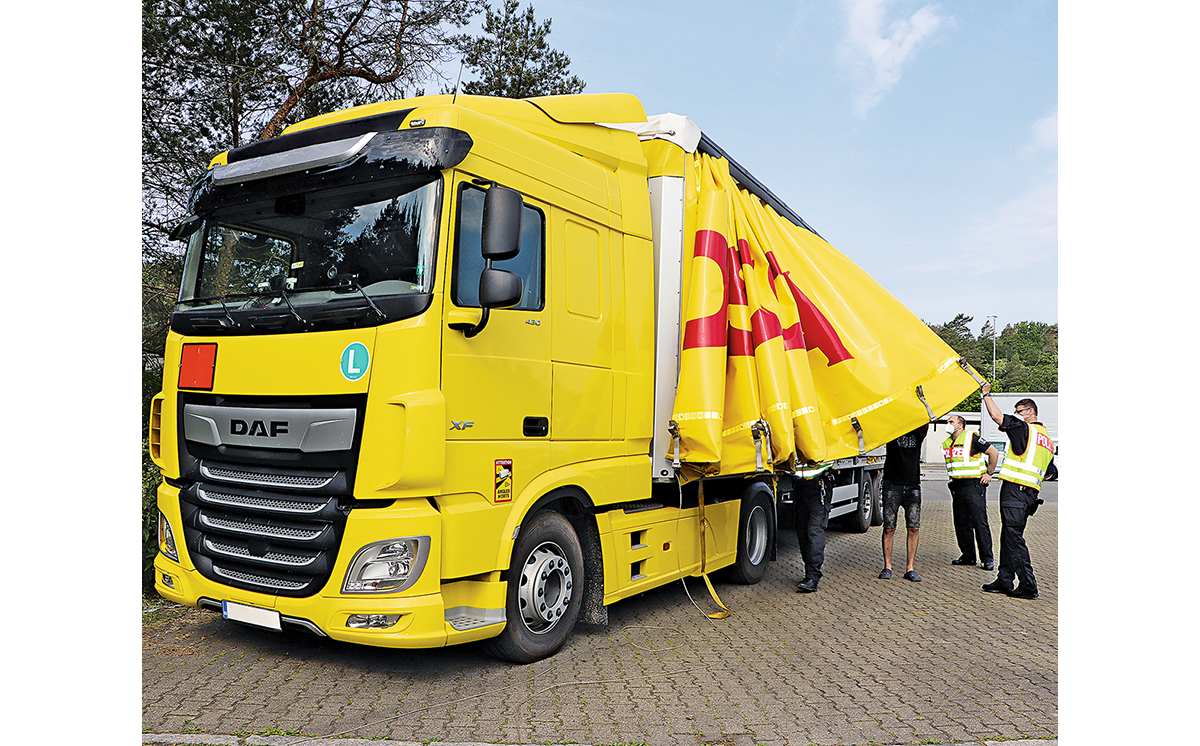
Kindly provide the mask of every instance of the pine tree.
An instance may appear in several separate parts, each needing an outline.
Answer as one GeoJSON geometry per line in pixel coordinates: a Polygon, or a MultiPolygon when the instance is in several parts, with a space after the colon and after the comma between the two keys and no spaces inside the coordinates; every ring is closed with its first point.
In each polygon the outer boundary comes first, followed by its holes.
{"type": "Polygon", "coordinates": [[[463,93],[513,98],[582,93],[586,84],[581,78],[569,74],[570,59],[565,53],[551,48],[546,39],[551,27],[551,18],[539,24],[535,19],[533,5],[519,12],[519,0],[505,0],[502,12],[487,9],[482,35],[475,37],[465,35],[459,36],[457,45],[463,56],[463,64],[479,78],[465,83],[462,89],[463,93]]]}

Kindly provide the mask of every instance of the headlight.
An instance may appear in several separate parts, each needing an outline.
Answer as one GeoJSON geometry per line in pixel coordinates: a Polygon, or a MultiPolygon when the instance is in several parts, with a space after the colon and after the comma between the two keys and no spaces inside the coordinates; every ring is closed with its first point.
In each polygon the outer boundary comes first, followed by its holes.
{"type": "Polygon", "coordinates": [[[429,550],[430,536],[391,539],[371,544],[359,550],[350,564],[342,589],[342,593],[373,593],[401,591],[411,586],[419,577],[424,568],[429,550]]]}
{"type": "Polygon", "coordinates": [[[178,562],[179,558],[174,536],[169,522],[163,513],[159,510],[158,517],[158,543],[160,551],[174,561],[178,562]]]}

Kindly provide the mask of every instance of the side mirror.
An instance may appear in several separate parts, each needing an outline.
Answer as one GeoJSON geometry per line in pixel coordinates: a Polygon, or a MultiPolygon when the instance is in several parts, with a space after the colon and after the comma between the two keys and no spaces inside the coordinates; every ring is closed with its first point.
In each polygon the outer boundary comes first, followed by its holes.
{"type": "Polygon", "coordinates": [[[172,241],[181,241],[186,239],[198,230],[202,224],[202,219],[196,215],[192,215],[182,221],[173,228],[168,235],[168,239],[172,241]]]}
{"type": "Polygon", "coordinates": [[[516,305],[521,299],[523,292],[522,280],[517,274],[503,270],[488,268],[481,273],[479,287],[479,293],[480,305],[484,308],[501,308],[516,305]]]}
{"type": "Polygon", "coordinates": [[[484,198],[481,237],[481,248],[484,264],[479,283],[479,299],[482,310],[479,322],[473,325],[465,324],[454,324],[450,327],[463,332],[465,337],[471,338],[479,334],[488,323],[490,309],[508,307],[519,303],[523,293],[523,283],[516,273],[492,268],[493,261],[501,261],[514,258],[518,255],[520,247],[523,201],[519,193],[491,182],[484,198]]]}
{"type": "Polygon", "coordinates": [[[510,189],[494,185],[486,192],[482,220],[482,255],[485,260],[499,261],[514,258],[519,252],[520,244],[523,201],[519,193],[510,189]]]}

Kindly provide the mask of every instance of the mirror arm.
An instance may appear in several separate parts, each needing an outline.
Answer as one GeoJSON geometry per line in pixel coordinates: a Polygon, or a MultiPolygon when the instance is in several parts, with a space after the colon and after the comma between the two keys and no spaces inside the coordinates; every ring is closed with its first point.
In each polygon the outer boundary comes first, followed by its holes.
{"type": "MultiPolygon", "coordinates": [[[[476,324],[462,323],[452,323],[448,325],[451,329],[462,332],[465,338],[470,339],[477,335],[484,329],[488,322],[490,309],[483,305],[480,319],[476,324]]],[[[485,262],[484,271],[492,269],[492,260],[486,258],[485,262]]]]}
{"type": "Polygon", "coordinates": [[[462,332],[466,338],[471,338],[479,334],[487,324],[489,317],[490,308],[483,307],[480,319],[476,324],[462,323],[452,323],[448,325],[451,329],[462,332]]]}

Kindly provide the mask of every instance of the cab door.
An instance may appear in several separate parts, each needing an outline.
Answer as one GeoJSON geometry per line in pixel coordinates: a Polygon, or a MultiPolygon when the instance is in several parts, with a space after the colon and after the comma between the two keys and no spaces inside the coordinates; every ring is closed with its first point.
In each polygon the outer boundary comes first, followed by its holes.
{"type": "Polygon", "coordinates": [[[482,211],[486,188],[472,183],[469,176],[459,176],[455,183],[452,204],[454,217],[444,301],[442,379],[447,415],[447,445],[446,492],[475,492],[494,505],[512,500],[530,479],[548,468],[552,392],[551,331],[546,293],[546,208],[523,194],[521,249],[515,258],[494,263],[493,267],[516,273],[522,279],[523,291],[520,302],[512,308],[490,309],[486,326],[471,338],[453,326],[473,325],[480,321],[479,278],[484,265],[481,250],[482,211]]]}

